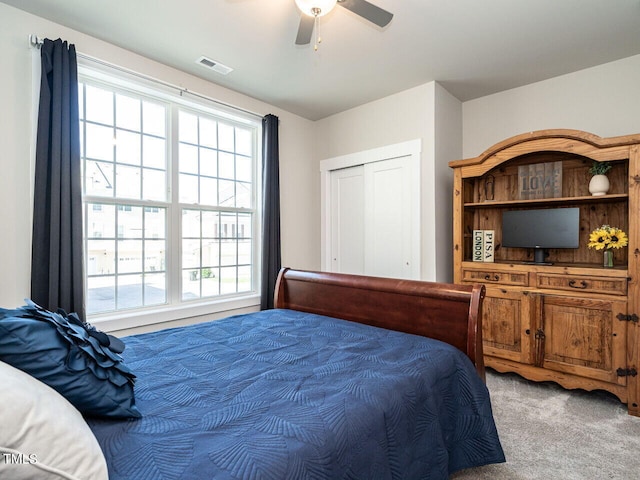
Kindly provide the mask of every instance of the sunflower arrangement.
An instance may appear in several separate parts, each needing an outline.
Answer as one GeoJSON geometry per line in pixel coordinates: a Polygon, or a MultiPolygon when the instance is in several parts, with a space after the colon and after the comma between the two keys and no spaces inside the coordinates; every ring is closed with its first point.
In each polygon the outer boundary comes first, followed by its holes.
{"type": "Polygon", "coordinates": [[[613,249],[611,248],[619,249],[628,245],[628,237],[624,231],[616,227],[612,227],[608,225],[603,225],[591,232],[589,239],[588,247],[596,250],[613,249]]]}

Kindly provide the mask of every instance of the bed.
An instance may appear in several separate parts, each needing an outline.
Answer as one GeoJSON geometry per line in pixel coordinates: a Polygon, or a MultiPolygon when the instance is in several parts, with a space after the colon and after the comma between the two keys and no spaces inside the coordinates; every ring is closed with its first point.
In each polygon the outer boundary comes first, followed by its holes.
{"type": "Polygon", "coordinates": [[[504,461],[483,376],[480,309],[485,288],[283,269],[277,280],[274,309],[191,326],[126,337],[125,360],[137,376],[134,395],[143,418],[123,420],[89,418],[88,423],[106,456],[110,479],[343,479],[412,478],[445,479],[456,470],[504,461]]]}

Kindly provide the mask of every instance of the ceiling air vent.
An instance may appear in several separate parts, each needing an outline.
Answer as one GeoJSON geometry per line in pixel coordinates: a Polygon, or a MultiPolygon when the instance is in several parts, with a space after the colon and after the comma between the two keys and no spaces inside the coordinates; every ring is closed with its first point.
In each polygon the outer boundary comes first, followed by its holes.
{"type": "Polygon", "coordinates": [[[224,75],[226,75],[234,70],[227,66],[203,56],[202,56],[196,60],[196,64],[197,63],[218,73],[224,75]]]}

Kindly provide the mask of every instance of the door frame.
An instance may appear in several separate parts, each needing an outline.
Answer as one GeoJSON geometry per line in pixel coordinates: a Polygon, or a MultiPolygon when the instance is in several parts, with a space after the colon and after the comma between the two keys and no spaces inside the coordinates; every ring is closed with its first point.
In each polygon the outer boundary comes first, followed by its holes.
{"type": "Polygon", "coordinates": [[[321,187],[321,267],[323,271],[332,271],[332,264],[330,256],[330,250],[332,234],[331,227],[331,175],[332,171],[400,157],[410,157],[409,164],[412,170],[411,199],[412,208],[411,217],[416,228],[412,229],[411,250],[411,278],[419,280],[421,273],[421,176],[420,170],[421,162],[421,138],[408,141],[326,159],[320,161],[321,187]]]}

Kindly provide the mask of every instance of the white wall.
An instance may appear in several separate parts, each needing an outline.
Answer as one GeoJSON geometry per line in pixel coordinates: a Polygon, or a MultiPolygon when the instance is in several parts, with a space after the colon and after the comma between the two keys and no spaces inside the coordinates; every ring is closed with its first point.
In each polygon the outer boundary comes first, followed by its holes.
{"type": "Polygon", "coordinates": [[[180,86],[232,105],[261,114],[272,113],[280,117],[280,167],[281,175],[283,264],[297,268],[318,269],[320,264],[319,191],[317,164],[312,156],[314,132],[314,123],[257,100],[184,73],[96,39],[0,3],[0,44],[2,48],[2,68],[0,72],[0,165],[2,173],[0,177],[0,226],[0,307],[16,307],[30,294],[30,283],[32,184],[31,138],[32,124],[32,83],[31,70],[33,49],[29,46],[28,37],[32,34],[53,39],[61,38],[74,44],[80,52],[180,86]]]}
{"type": "Polygon", "coordinates": [[[632,134],[640,132],[640,55],[594,67],[463,103],[463,156],[467,158],[479,155],[494,144],[515,135],[537,130],[563,128],[582,130],[604,137],[632,134]]]}
{"type": "Polygon", "coordinates": [[[421,255],[422,259],[421,278],[427,280],[450,281],[452,277],[451,174],[448,167],[448,161],[459,157],[461,141],[461,103],[435,82],[431,82],[323,119],[316,122],[316,143],[315,154],[318,161],[416,139],[422,139],[421,170],[422,191],[421,195],[422,235],[421,255]]]}

